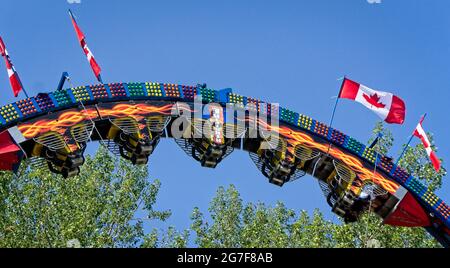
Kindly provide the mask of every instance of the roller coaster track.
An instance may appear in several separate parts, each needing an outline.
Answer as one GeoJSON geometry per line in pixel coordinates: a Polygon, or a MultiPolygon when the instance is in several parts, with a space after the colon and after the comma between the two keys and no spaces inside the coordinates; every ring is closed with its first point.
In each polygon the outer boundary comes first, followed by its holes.
{"type": "Polygon", "coordinates": [[[203,85],[191,86],[157,83],[112,83],[83,86],[44,93],[0,107],[0,169],[16,172],[23,159],[45,164],[51,171],[66,177],[76,176],[84,162],[84,150],[89,142],[98,141],[116,154],[128,159],[137,165],[146,164],[161,138],[173,138],[187,154],[206,167],[214,168],[236,148],[247,151],[257,167],[270,183],[280,186],[293,181],[307,174],[317,178],[332,211],[348,222],[357,221],[363,212],[369,211],[378,214],[388,225],[426,228],[444,247],[450,247],[450,207],[419,181],[403,169],[393,163],[392,159],[377,152],[343,133],[309,117],[276,105],[236,94],[230,89],[216,91],[203,85]]]}

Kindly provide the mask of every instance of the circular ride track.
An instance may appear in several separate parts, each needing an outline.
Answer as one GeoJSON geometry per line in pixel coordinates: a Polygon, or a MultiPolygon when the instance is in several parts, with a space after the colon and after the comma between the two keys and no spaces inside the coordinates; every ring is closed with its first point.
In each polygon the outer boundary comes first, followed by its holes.
{"type": "Polygon", "coordinates": [[[450,207],[402,168],[395,166],[392,160],[339,131],[306,116],[272,104],[233,93],[231,89],[215,91],[203,85],[191,86],[156,83],[112,83],[85,86],[45,93],[4,106],[0,108],[0,170],[16,171],[23,159],[29,159],[35,165],[45,164],[51,171],[66,177],[76,176],[84,162],[83,154],[89,141],[98,141],[112,152],[125,158],[138,165],[145,164],[161,138],[173,138],[182,149],[205,167],[214,168],[235,149],[247,150],[257,167],[270,182],[279,186],[309,174],[317,178],[332,211],[348,222],[357,221],[362,213],[369,210],[383,218],[385,224],[412,227],[424,227],[445,247],[450,247],[450,207]]]}

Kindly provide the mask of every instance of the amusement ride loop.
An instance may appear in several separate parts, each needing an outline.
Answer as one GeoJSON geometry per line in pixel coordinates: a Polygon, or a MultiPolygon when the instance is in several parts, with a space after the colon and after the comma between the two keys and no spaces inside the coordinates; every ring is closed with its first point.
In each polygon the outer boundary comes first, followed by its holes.
{"type": "Polygon", "coordinates": [[[214,168],[235,149],[247,150],[256,166],[271,183],[281,186],[307,174],[317,178],[332,211],[348,222],[357,221],[363,212],[376,212],[388,225],[426,228],[445,248],[450,246],[450,207],[406,171],[393,163],[391,158],[383,155],[341,132],[311,118],[276,105],[233,93],[231,89],[217,90],[210,89],[205,85],[189,86],[159,83],[112,83],[83,86],[43,93],[0,107],[0,170],[17,171],[22,159],[41,159],[50,170],[65,177],[76,176],[84,162],[83,154],[89,141],[99,141],[107,146],[113,152],[139,165],[145,164],[161,138],[173,138],[182,149],[205,167],[214,168]],[[229,129],[234,135],[227,136],[229,129]]]}

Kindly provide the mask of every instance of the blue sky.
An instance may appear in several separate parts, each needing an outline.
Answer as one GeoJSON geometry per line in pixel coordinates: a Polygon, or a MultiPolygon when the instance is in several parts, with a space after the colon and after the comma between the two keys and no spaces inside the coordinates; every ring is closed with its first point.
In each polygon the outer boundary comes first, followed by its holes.
{"type": "MultiPolygon", "coordinates": [[[[109,82],[153,81],[196,85],[204,82],[216,89],[231,87],[235,92],[273,102],[328,123],[340,83],[337,78],[346,75],[373,88],[394,92],[405,100],[408,110],[405,124],[389,126],[398,142],[390,154],[397,157],[401,143],[405,142],[422,114],[429,113],[423,127],[434,133],[440,157],[450,160],[449,121],[450,81],[449,76],[450,32],[449,1],[384,0],[379,4],[369,4],[367,0],[253,1],[181,1],[121,1],[81,0],[81,4],[68,4],[66,0],[13,1],[2,0],[2,15],[0,19],[0,32],[22,80],[30,95],[55,89],[62,71],[68,71],[76,85],[94,83],[95,79],[77,42],[67,11],[71,7],[87,37],[87,42],[103,69],[103,80],[109,82]]],[[[173,215],[167,224],[180,228],[188,228],[190,215],[194,206],[198,206],[205,212],[217,188],[222,185],[235,184],[245,201],[262,202],[273,205],[278,200],[285,202],[287,206],[296,210],[320,208],[330,219],[334,219],[316,181],[308,176],[281,188],[271,185],[256,169],[247,153],[236,151],[214,170],[206,169],[183,153],[172,140],[163,140],[150,160],[149,168],[151,179],[161,179],[162,185],[158,201],[158,209],[172,209],[173,215]]],[[[367,141],[377,116],[360,105],[343,100],[338,107],[334,127],[362,141],[367,141]]],[[[0,87],[2,91],[2,105],[14,101],[3,65],[0,69],[0,87]]],[[[445,177],[443,188],[437,194],[450,203],[450,182],[445,177]]]]}

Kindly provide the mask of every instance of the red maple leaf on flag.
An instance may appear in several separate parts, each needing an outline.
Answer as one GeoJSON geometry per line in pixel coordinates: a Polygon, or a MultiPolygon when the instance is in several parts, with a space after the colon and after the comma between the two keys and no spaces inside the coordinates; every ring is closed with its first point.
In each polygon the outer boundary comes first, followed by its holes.
{"type": "Polygon", "coordinates": [[[369,97],[368,95],[364,94],[363,95],[364,98],[368,103],[377,108],[385,108],[386,106],[386,105],[380,102],[380,97],[375,93],[369,97]]]}

